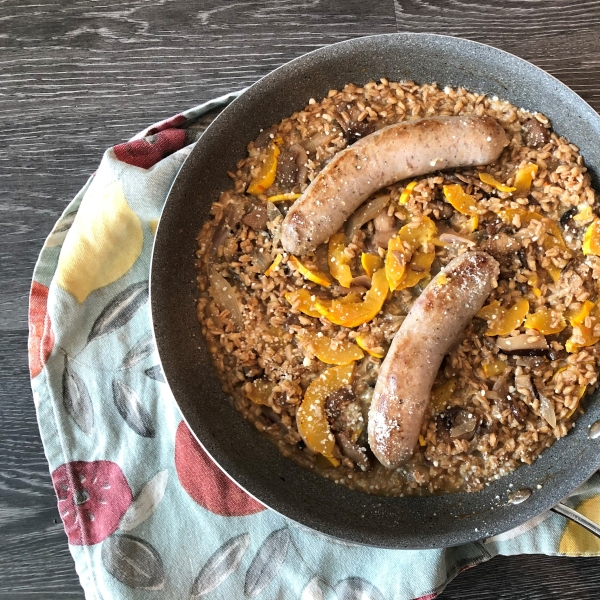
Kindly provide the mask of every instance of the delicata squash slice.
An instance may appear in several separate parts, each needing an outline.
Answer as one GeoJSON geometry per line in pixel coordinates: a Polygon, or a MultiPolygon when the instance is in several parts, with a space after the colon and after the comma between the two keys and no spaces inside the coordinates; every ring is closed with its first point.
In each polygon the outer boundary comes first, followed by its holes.
{"type": "Polygon", "coordinates": [[[338,232],[331,237],[328,244],[328,260],[329,270],[331,274],[343,287],[348,288],[350,287],[353,277],[349,264],[349,261],[344,252],[345,246],[345,241],[346,237],[344,232],[338,232]]]}
{"type": "Polygon", "coordinates": [[[521,298],[509,307],[504,306],[497,300],[485,306],[475,315],[488,321],[488,328],[484,335],[489,336],[506,335],[521,326],[529,310],[529,304],[528,300],[521,298]]]}
{"type": "Polygon", "coordinates": [[[299,340],[301,344],[307,346],[319,360],[327,364],[340,365],[348,365],[363,358],[364,354],[360,347],[353,342],[348,340],[340,341],[333,340],[326,336],[315,332],[309,332],[299,335],[299,340]]]}
{"type": "Polygon", "coordinates": [[[272,186],[275,181],[277,172],[278,160],[280,153],[279,146],[275,143],[271,143],[268,148],[266,157],[253,180],[251,182],[247,189],[247,193],[253,195],[262,194],[272,186]]]}
{"type": "Polygon", "coordinates": [[[306,444],[311,450],[324,456],[336,467],[340,461],[334,456],[335,446],[335,439],[330,428],[325,410],[325,402],[328,396],[342,387],[350,385],[354,370],[354,364],[332,367],[324,371],[311,382],[306,390],[301,404],[296,414],[296,421],[299,433],[306,444]]]}
{"type": "Polygon", "coordinates": [[[409,223],[401,228],[397,235],[389,241],[385,264],[385,271],[389,287],[391,291],[404,289],[412,287],[429,275],[429,271],[435,257],[435,248],[431,242],[437,231],[435,223],[428,217],[424,216],[420,224],[409,223]],[[431,246],[426,251],[423,246],[431,246]]]}
{"type": "Polygon", "coordinates": [[[384,269],[379,269],[373,274],[371,289],[366,293],[362,302],[345,302],[341,300],[334,300],[328,303],[317,300],[315,306],[321,315],[336,325],[341,325],[347,327],[356,327],[372,320],[380,311],[387,297],[389,289],[384,269]]]}

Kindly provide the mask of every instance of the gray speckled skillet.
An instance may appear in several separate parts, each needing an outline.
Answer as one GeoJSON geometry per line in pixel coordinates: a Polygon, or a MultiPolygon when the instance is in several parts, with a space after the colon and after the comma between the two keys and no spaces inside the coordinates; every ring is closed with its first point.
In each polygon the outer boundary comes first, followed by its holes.
{"type": "Polygon", "coordinates": [[[151,299],[154,330],[164,372],[183,416],[204,448],[236,482],[269,507],[302,524],[341,539],[388,548],[421,548],[444,547],[492,536],[516,526],[557,504],[600,467],[600,439],[590,439],[589,427],[600,418],[600,393],[587,400],[585,414],[578,420],[575,428],[530,466],[524,466],[478,493],[421,498],[383,498],[352,491],[303,469],[283,457],[235,411],[222,391],[206,350],[195,314],[195,278],[194,265],[195,237],[209,214],[209,206],[232,183],[226,174],[245,153],[246,145],[263,129],[302,108],[310,97],[320,98],[349,82],[360,84],[384,76],[392,80],[409,79],[424,83],[433,81],[498,96],[520,106],[546,113],[556,131],[578,145],[596,180],[600,172],[600,116],[578,96],[553,77],[525,61],[497,49],[462,39],[428,34],[391,34],[355,39],[326,47],[294,60],[261,79],[236,100],[210,125],[184,164],[171,189],[156,236],[151,277],[151,299]],[[508,502],[508,492],[525,488],[533,491],[529,499],[517,505],[508,502]]]}

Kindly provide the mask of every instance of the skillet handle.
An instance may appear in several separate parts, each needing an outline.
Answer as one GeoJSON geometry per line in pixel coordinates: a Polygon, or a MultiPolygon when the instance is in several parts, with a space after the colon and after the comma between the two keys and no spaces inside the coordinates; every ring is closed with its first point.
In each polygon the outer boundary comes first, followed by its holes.
{"type": "Polygon", "coordinates": [[[600,538],[600,525],[585,517],[573,509],[561,503],[560,503],[550,509],[554,512],[557,513],[578,524],[597,537],[600,538]]]}

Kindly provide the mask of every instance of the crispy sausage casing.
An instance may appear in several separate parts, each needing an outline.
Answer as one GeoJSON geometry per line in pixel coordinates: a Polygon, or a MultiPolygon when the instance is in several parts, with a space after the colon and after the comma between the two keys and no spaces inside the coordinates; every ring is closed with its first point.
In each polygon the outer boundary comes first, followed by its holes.
{"type": "Polygon", "coordinates": [[[409,460],[416,445],[434,381],[443,359],[462,332],[482,306],[489,295],[499,272],[499,266],[496,260],[483,251],[473,250],[465,253],[451,261],[426,287],[414,304],[395,336],[381,367],[374,392],[369,414],[368,435],[369,444],[376,457],[385,467],[394,468],[409,460]]]}
{"type": "Polygon", "coordinates": [[[296,203],[292,206],[283,223],[282,244],[287,253],[302,255],[328,240],[374,191],[400,180],[440,170],[465,166],[486,165],[496,160],[508,142],[505,132],[495,119],[485,116],[461,116],[457,117],[432,117],[393,124],[365,137],[336,155],[319,174],[296,203]]]}

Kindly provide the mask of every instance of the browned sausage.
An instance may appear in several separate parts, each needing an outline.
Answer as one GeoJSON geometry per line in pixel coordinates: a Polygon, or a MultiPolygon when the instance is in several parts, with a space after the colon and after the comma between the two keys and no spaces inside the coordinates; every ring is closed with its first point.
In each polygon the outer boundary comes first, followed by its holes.
{"type": "Polygon", "coordinates": [[[394,468],[409,460],[416,445],[434,381],[443,359],[460,334],[483,305],[491,291],[500,269],[497,261],[488,254],[479,250],[473,250],[464,253],[450,262],[426,287],[414,304],[395,336],[388,352],[381,366],[369,413],[368,438],[370,446],[378,460],[386,467],[394,468]]]}
{"type": "Polygon", "coordinates": [[[300,255],[314,249],[337,231],[354,211],[375,191],[397,181],[443,169],[488,164],[496,160],[509,141],[502,127],[492,117],[461,116],[457,117],[433,117],[403,122],[382,128],[335,155],[291,208],[283,222],[282,245],[287,252],[300,255]]]}

